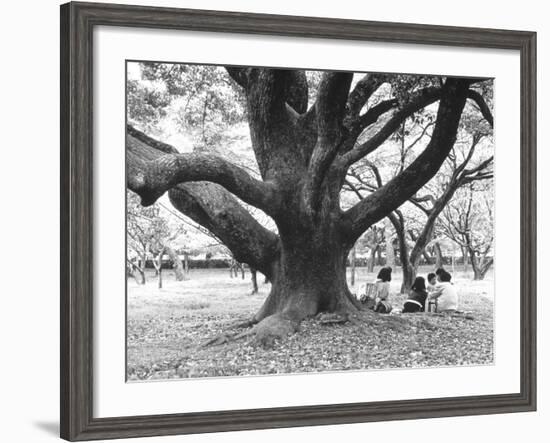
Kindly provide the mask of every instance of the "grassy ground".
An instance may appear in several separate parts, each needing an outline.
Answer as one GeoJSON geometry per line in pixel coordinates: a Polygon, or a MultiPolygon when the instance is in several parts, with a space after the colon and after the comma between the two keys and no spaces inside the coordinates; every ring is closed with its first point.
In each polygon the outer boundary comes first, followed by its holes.
{"type": "MultiPolygon", "coordinates": [[[[201,347],[206,340],[226,331],[228,326],[238,321],[249,319],[258,309],[269,292],[269,286],[260,277],[260,293],[252,295],[249,274],[245,280],[230,278],[227,270],[191,270],[190,280],[176,283],[170,271],[163,272],[163,289],[156,288],[156,279],[150,274],[146,286],[138,286],[133,279],[128,279],[127,371],[129,380],[225,376],[368,369],[489,364],[493,362],[493,282],[491,272],[482,283],[471,281],[471,275],[457,269],[453,276],[453,282],[458,288],[460,309],[472,312],[474,319],[435,316],[430,314],[413,314],[385,315],[366,313],[362,324],[325,326],[314,320],[307,320],[302,323],[300,332],[280,341],[273,349],[266,349],[241,341],[218,346],[201,347]]],[[[400,283],[398,269],[391,284],[391,301],[394,307],[402,307],[404,296],[398,294],[400,283]]],[[[361,268],[357,272],[356,288],[373,279],[374,275],[361,268]]]]}

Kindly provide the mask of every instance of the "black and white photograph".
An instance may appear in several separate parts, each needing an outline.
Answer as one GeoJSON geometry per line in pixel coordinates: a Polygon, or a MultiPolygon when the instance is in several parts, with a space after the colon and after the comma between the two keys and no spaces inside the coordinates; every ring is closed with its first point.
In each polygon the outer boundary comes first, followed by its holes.
{"type": "Polygon", "coordinates": [[[169,61],[126,60],[126,256],[126,276],[126,381],[231,377],[349,371],[438,368],[494,364],[494,268],[495,223],[493,109],[494,78],[441,76],[437,73],[377,72],[353,72],[255,66],[222,66],[169,61]]]}

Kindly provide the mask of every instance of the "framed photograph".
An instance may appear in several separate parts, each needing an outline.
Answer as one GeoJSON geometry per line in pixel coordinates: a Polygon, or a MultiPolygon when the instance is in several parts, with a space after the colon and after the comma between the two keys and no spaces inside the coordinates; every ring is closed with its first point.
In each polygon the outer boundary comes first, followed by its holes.
{"type": "Polygon", "coordinates": [[[61,438],[72,441],[529,411],[536,409],[536,34],[531,32],[87,3],[61,5],[61,438]]]}

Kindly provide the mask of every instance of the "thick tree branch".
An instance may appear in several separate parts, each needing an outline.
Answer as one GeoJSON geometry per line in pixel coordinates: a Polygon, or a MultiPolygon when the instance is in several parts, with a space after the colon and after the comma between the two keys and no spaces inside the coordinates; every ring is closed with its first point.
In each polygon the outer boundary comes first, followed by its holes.
{"type": "Polygon", "coordinates": [[[238,67],[226,66],[225,68],[230,77],[241,87],[246,89],[248,86],[248,76],[250,68],[238,67]]]}
{"type": "Polygon", "coordinates": [[[287,102],[287,97],[289,86],[297,75],[290,70],[278,69],[252,69],[249,74],[247,94],[247,109],[252,145],[261,174],[264,180],[274,180],[280,183],[285,183],[291,178],[296,167],[306,168],[307,161],[299,148],[297,150],[295,128],[298,119],[296,113],[287,102]]]}
{"type": "Polygon", "coordinates": [[[349,95],[349,98],[347,104],[346,121],[349,121],[350,125],[359,116],[361,111],[373,94],[387,79],[387,75],[383,74],[366,74],[362,79],[357,82],[353,90],[349,95]]]}
{"type": "Polygon", "coordinates": [[[274,264],[279,254],[279,240],[277,235],[262,226],[232,195],[219,185],[206,182],[196,182],[177,185],[168,192],[169,200],[175,208],[209,231],[229,249],[237,261],[250,265],[270,278],[272,274],[274,264]]]}
{"type": "Polygon", "coordinates": [[[198,181],[207,181],[220,184],[242,200],[269,213],[275,212],[277,208],[277,193],[275,187],[271,184],[254,179],[243,169],[220,157],[209,154],[194,153],[178,154],[166,154],[152,161],[144,160],[140,155],[143,149],[141,142],[128,134],[127,141],[127,159],[128,175],[127,179],[128,187],[142,197],[142,205],[147,206],[152,204],[167,191],[179,183],[198,181]]]}
{"type": "Polygon", "coordinates": [[[468,92],[468,98],[474,101],[479,108],[483,116],[493,129],[494,122],[493,117],[491,110],[486,102],[482,96],[482,95],[475,91],[470,89],[468,92]]]}
{"type": "MultiPolygon", "coordinates": [[[[264,274],[270,276],[279,253],[279,239],[277,235],[262,226],[238,201],[233,195],[217,184],[205,182],[193,182],[178,185],[170,190],[168,194],[174,207],[200,225],[207,229],[217,238],[227,246],[239,261],[254,267],[264,274]]],[[[176,150],[169,145],[153,143],[149,144],[143,142],[140,146],[139,156],[142,161],[153,161],[169,151],[176,150]]],[[[143,141],[142,133],[136,133],[143,141]]]]}
{"type": "Polygon", "coordinates": [[[312,213],[316,210],[321,192],[321,184],[325,177],[326,173],[338,151],[343,129],[342,122],[346,108],[347,99],[353,77],[353,73],[329,72],[324,74],[318,93],[316,104],[317,128],[317,140],[309,163],[308,176],[304,189],[304,201],[307,212],[312,213]]]}
{"type": "Polygon", "coordinates": [[[354,148],[342,156],[341,161],[345,166],[351,165],[372,152],[384,143],[399,127],[404,120],[425,107],[437,101],[441,96],[441,88],[432,87],[428,87],[417,92],[412,96],[410,100],[399,109],[377,133],[364,143],[354,148]]]}
{"type": "Polygon", "coordinates": [[[439,96],[441,96],[435,127],[430,141],[425,149],[404,171],[350,209],[344,213],[344,217],[348,224],[349,234],[353,240],[358,238],[367,228],[404,203],[432,178],[437,172],[453,147],[460,119],[465,103],[469,83],[461,79],[449,78],[442,89],[429,92],[430,99],[425,98],[422,102],[434,100],[439,96]]]}

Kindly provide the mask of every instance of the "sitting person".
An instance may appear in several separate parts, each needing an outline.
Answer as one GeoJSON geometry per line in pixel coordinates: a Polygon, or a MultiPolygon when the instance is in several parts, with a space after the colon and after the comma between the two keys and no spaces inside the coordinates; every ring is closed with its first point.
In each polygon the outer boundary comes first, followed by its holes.
{"type": "Polygon", "coordinates": [[[456,289],[451,282],[451,274],[443,270],[438,276],[439,283],[436,287],[434,291],[430,293],[430,300],[437,300],[437,307],[436,312],[455,312],[458,308],[458,295],[456,289]]]}
{"type": "Polygon", "coordinates": [[[392,270],[391,267],[384,267],[379,271],[375,285],[376,287],[374,311],[380,313],[388,313],[391,311],[392,307],[389,301],[389,290],[390,286],[389,283],[391,280],[391,274],[392,270]]]}
{"type": "Polygon", "coordinates": [[[428,283],[427,288],[427,292],[430,293],[434,291],[436,287],[437,283],[437,275],[434,273],[429,273],[427,276],[427,281],[428,283]]]}
{"type": "MultiPolygon", "coordinates": [[[[427,276],[427,282],[428,280],[427,289],[428,295],[435,291],[438,283],[437,276],[435,273],[429,273],[427,276]]],[[[432,299],[434,300],[427,300],[426,311],[429,312],[435,311],[437,303],[436,299],[432,299]]]]}
{"type": "Polygon", "coordinates": [[[404,304],[402,313],[425,312],[425,304],[428,293],[427,293],[425,285],[425,281],[423,277],[417,277],[414,282],[412,286],[407,299],[404,304]]]}

